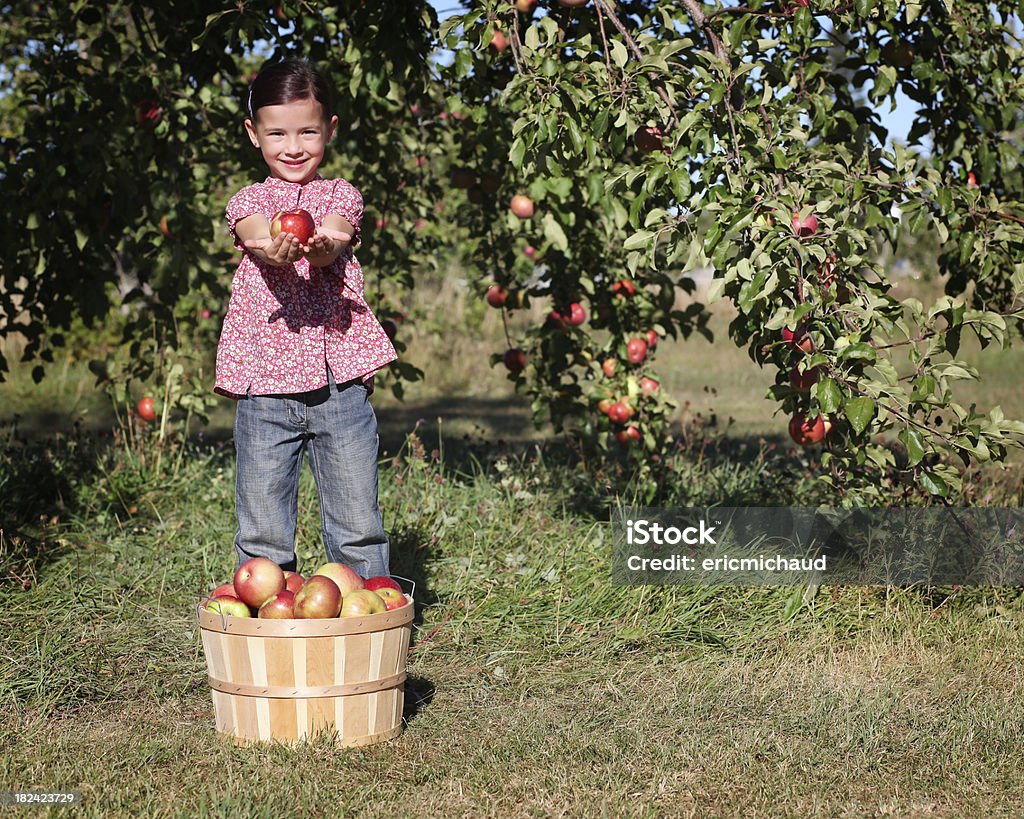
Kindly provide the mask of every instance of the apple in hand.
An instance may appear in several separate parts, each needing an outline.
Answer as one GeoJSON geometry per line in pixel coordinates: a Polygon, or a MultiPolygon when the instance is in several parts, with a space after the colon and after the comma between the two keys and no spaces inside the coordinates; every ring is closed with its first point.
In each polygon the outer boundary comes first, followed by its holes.
{"type": "Polygon", "coordinates": [[[286,588],[286,583],[283,571],[278,564],[264,557],[258,557],[245,561],[238,569],[234,577],[234,587],[238,597],[246,604],[258,609],[267,599],[286,588]]]}
{"type": "Polygon", "coordinates": [[[408,602],[403,592],[387,586],[374,590],[374,591],[384,602],[387,610],[394,610],[405,606],[408,602]]]}
{"type": "Polygon", "coordinates": [[[364,585],[365,589],[377,592],[384,588],[389,588],[400,593],[402,592],[401,586],[395,580],[388,576],[376,576],[365,580],[364,585]]]}
{"type": "Polygon", "coordinates": [[[296,594],[286,589],[279,592],[264,602],[260,607],[258,611],[258,617],[264,619],[291,619],[295,617],[294,609],[296,594]]]}
{"type": "Polygon", "coordinates": [[[270,231],[271,238],[275,238],[282,232],[294,235],[302,245],[307,245],[315,234],[316,228],[312,215],[304,209],[298,208],[288,211],[278,211],[271,222],[270,231]]]}
{"type": "Polygon", "coordinates": [[[308,619],[317,619],[332,618],[338,616],[342,601],[342,595],[336,583],[328,577],[321,575],[314,575],[307,579],[300,590],[295,596],[293,612],[295,618],[308,619]]]}
{"type": "Polygon", "coordinates": [[[359,589],[345,595],[342,601],[340,612],[338,616],[343,617],[363,616],[382,613],[387,609],[384,601],[376,592],[364,589],[359,589]]]}
{"type": "Polygon", "coordinates": [[[249,607],[242,601],[236,597],[230,596],[222,596],[209,599],[205,604],[204,608],[218,614],[243,618],[251,618],[251,613],[249,607]]]}
{"type": "Polygon", "coordinates": [[[352,592],[364,588],[364,580],[359,574],[345,564],[338,562],[329,562],[320,567],[313,576],[323,576],[333,580],[343,596],[347,595],[352,592]]]}

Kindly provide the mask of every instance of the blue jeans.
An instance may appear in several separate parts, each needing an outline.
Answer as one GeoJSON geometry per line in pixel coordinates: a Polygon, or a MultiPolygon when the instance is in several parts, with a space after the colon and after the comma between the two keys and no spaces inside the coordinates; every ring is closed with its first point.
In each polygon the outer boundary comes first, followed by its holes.
{"type": "Polygon", "coordinates": [[[338,385],[331,376],[327,387],[313,392],[290,395],[252,396],[238,400],[234,430],[237,459],[236,496],[238,523],[235,546],[239,564],[252,557],[264,556],[290,571],[296,568],[295,542],[299,477],[304,453],[308,450],[309,461],[318,491],[327,560],[345,563],[366,578],[389,573],[389,546],[378,503],[378,434],[376,417],[363,382],[353,381],[338,385]]]}

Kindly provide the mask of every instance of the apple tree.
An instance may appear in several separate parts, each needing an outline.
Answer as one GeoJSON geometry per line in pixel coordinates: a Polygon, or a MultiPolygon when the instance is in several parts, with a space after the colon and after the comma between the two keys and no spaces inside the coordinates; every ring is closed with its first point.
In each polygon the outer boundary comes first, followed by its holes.
{"type": "MultiPolygon", "coordinates": [[[[412,227],[444,197],[425,158],[424,144],[438,144],[430,160],[444,162],[444,147],[410,111],[407,99],[429,98],[429,56],[437,18],[426,0],[318,3],[302,1],[225,3],[214,0],[172,0],[157,4],[88,0],[54,4],[14,0],[3,4],[4,24],[0,29],[0,112],[0,195],[9,208],[0,228],[0,337],[16,333],[26,338],[25,361],[37,361],[37,379],[73,327],[117,323],[124,339],[108,359],[92,362],[97,375],[123,398],[131,385],[143,386],[187,411],[202,412],[211,400],[210,358],[235,262],[224,228],[223,209],[233,191],[267,174],[243,130],[248,83],[264,60],[300,53],[323,65],[333,78],[341,127],[324,173],[344,173],[362,190],[366,204],[363,251],[371,300],[386,281],[406,287],[418,265],[429,264],[443,235],[412,227]]],[[[405,363],[393,365],[393,387],[420,373],[405,363]]],[[[0,377],[8,366],[0,354],[0,377]]]]}
{"type": "Polygon", "coordinates": [[[704,306],[677,307],[677,290],[693,291],[685,272],[702,263],[714,266],[708,301],[728,299],[739,312],[728,333],[758,363],[777,372],[772,394],[798,444],[819,445],[826,478],[846,500],[889,500],[900,489],[949,498],[960,486],[959,465],[1001,458],[1024,438],[1024,424],[956,401],[955,385],[978,375],[959,355],[968,335],[984,346],[1007,346],[1019,332],[1024,274],[1024,190],[1020,164],[1024,119],[1020,5],[1016,2],[897,2],[893,0],[753,0],[745,5],[643,0],[552,0],[546,3],[475,0],[441,26],[442,40],[455,54],[444,74],[451,98],[474,128],[462,146],[463,160],[478,173],[497,170],[504,180],[501,196],[465,211],[465,222],[486,240],[476,248],[480,269],[497,269],[496,283],[517,299],[546,299],[553,315],[509,341],[519,351],[511,375],[534,400],[534,408],[596,447],[620,446],[644,469],[665,444],[666,398],[657,390],[651,341],[705,330],[704,306]],[[879,261],[884,249],[897,250],[906,234],[932,236],[939,246],[934,272],[946,279],[946,294],[932,305],[895,297],[890,273],[879,261]],[[892,104],[901,92],[916,108],[907,146],[890,140],[876,110],[892,104]],[[543,264],[526,267],[520,248],[534,246],[543,264]],[[505,210],[513,193],[528,197],[531,207],[505,210]]]}

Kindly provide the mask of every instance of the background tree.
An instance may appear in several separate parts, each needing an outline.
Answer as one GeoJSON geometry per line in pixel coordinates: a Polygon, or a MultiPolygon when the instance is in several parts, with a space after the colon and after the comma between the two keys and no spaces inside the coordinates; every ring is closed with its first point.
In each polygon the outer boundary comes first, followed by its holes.
{"type": "MultiPolygon", "coordinates": [[[[233,190],[263,173],[241,132],[246,84],[263,59],[299,52],[328,67],[339,89],[340,132],[329,168],[356,179],[367,200],[364,251],[373,293],[406,288],[453,243],[507,317],[508,350],[493,355],[532,399],[537,420],[549,418],[588,451],[616,450],[655,487],[672,405],[652,368],[658,340],[708,331],[702,304],[679,305],[695,265],[714,265],[709,300],[729,299],[740,313],[728,332],[757,362],[778,372],[772,393],[800,444],[821,444],[827,476],[848,500],[886,498],[901,487],[945,497],[957,489],[959,463],[1003,457],[1024,426],[956,403],[953,385],[977,374],[957,357],[965,330],[985,344],[1009,344],[1020,317],[1024,215],[1020,167],[1022,66],[1019,9],[1015,3],[794,0],[731,5],[598,0],[474,0],[439,30],[451,61],[433,63],[437,18],[426,2],[173,2],[152,5],[79,1],[60,6],[15,1],[4,6],[0,189],[5,201],[23,203],[24,220],[1,225],[0,291],[7,334],[15,327],[29,338],[25,357],[46,359],[76,317],[94,323],[123,299],[130,307],[121,357],[95,365],[99,376],[118,384],[157,376],[190,409],[202,411],[209,379],[195,350],[211,345],[233,261],[222,232],[223,204],[233,190]],[[940,242],[936,273],[946,277],[946,296],[932,305],[894,298],[881,250],[897,251],[905,229],[940,242]],[[890,145],[875,107],[890,104],[899,90],[918,103],[910,139],[930,152],[890,145]],[[533,300],[551,311],[536,327],[511,312],[533,300]]],[[[382,316],[398,325],[398,311],[381,302],[382,316]]],[[[398,379],[419,374],[398,363],[398,379]]]]}

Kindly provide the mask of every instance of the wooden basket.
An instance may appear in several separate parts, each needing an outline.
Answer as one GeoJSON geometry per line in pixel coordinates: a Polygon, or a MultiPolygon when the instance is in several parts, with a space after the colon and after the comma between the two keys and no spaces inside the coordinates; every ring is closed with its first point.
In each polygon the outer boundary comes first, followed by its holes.
{"type": "Polygon", "coordinates": [[[393,738],[401,732],[406,664],[414,611],[412,600],[407,594],[408,606],[365,617],[279,620],[229,617],[200,608],[198,614],[215,711],[217,731],[233,739],[238,745],[264,741],[295,743],[322,733],[333,733],[338,745],[361,746],[393,738]]]}

